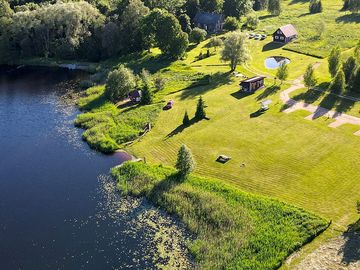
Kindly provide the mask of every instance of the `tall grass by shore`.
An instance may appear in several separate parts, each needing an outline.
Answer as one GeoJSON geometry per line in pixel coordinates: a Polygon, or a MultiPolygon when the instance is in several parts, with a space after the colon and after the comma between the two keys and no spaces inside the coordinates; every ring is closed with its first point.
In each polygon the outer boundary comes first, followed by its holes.
{"type": "Polygon", "coordinates": [[[194,242],[189,243],[189,247],[201,269],[275,269],[279,267],[287,256],[327,228],[328,224],[326,220],[302,210],[277,201],[239,191],[221,183],[220,181],[192,175],[185,180],[180,178],[174,169],[161,166],[153,166],[141,163],[127,163],[122,166],[112,169],[112,175],[117,179],[119,188],[125,193],[137,196],[145,196],[154,203],[172,214],[177,215],[197,238],[194,242]]]}

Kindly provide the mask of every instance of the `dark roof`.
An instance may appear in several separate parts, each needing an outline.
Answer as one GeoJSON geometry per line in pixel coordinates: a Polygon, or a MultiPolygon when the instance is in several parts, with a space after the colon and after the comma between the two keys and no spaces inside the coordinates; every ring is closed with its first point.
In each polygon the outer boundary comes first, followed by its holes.
{"type": "Polygon", "coordinates": [[[256,77],[249,78],[245,80],[241,81],[241,83],[244,83],[253,82],[266,78],[263,76],[254,76],[256,77]]]}
{"type": "Polygon", "coordinates": [[[224,20],[224,16],[221,14],[204,12],[198,11],[195,17],[194,18],[194,22],[207,25],[216,24],[223,21],[224,20]]]}
{"type": "Polygon", "coordinates": [[[295,28],[292,24],[288,24],[288,25],[283,26],[278,29],[278,30],[282,30],[281,31],[286,37],[290,37],[298,34],[295,28]]]}
{"type": "Polygon", "coordinates": [[[130,92],[129,95],[130,98],[136,98],[141,97],[141,91],[139,90],[134,90],[130,92]]]}

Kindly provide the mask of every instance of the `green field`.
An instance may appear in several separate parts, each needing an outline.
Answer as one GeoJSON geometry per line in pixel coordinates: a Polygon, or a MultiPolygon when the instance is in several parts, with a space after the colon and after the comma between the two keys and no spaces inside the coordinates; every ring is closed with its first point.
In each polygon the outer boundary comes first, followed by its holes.
{"type": "Polygon", "coordinates": [[[295,250],[313,238],[327,227],[326,221],[313,215],[280,202],[245,193],[223,184],[219,181],[192,175],[185,180],[178,175],[174,169],[140,163],[128,163],[112,170],[112,174],[118,181],[121,190],[131,195],[144,196],[170,213],[177,215],[192,233],[196,234],[196,240],[188,244],[189,248],[201,269],[275,269],[279,267],[285,258],[295,250]]]}

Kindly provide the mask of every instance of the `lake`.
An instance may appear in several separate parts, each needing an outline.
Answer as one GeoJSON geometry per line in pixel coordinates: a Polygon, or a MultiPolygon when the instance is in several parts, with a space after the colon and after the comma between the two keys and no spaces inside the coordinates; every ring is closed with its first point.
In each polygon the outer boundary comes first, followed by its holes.
{"type": "Polygon", "coordinates": [[[73,124],[74,119],[79,112],[67,96],[76,81],[87,77],[86,73],[61,69],[0,67],[0,255],[1,269],[155,269],[167,264],[175,268],[191,268],[192,264],[184,242],[191,237],[177,220],[140,199],[122,197],[116,189],[115,184],[109,175],[109,168],[124,162],[124,154],[104,155],[91,150],[81,139],[81,130],[76,129],[73,124]],[[163,239],[170,239],[164,249],[161,245],[163,239]],[[165,252],[157,252],[163,248],[165,252]]]}

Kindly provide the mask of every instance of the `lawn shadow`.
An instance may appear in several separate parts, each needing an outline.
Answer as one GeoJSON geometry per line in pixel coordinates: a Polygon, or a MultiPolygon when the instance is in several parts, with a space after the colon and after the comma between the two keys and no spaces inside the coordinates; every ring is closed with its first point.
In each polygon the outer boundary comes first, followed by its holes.
{"type": "Polygon", "coordinates": [[[288,4],[292,5],[300,3],[304,4],[305,3],[309,1],[310,0],[290,0],[292,1],[288,4]]]}
{"type": "Polygon", "coordinates": [[[286,44],[274,42],[269,42],[263,46],[262,50],[263,52],[267,51],[274,50],[278,49],[284,46],[286,44]]]}
{"type": "Polygon", "coordinates": [[[210,75],[206,75],[201,78],[201,79],[194,82],[189,86],[183,90],[182,91],[180,97],[183,100],[188,98],[192,98],[198,95],[201,95],[211,90],[213,90],[220,86],[231,82],[231,73],[229,72],[224,73],[220,72],[210,75]]]}
{"type": "Polygon", "coordinates": [[[304,17],[312,15],[309,11],[308,13],[304,13],[299,15],[298,18],[304,17]]]}
{"type": "Polygon", "coordinates": [[[84,106],[81,107],[81,110],[90,111],[97,108],[101,107],[103,105],[108,101],[106,95],[103,93],[101,94],[89,102],[84,106]]]}
{"type": "Polygon", "coordinates": [[[356,101],[347,99],[341,98],[339,96],[338,101],[335,107],[335,110],[341,113],[344,113],[352,109],[355,104],[355,102],[356,101]]]}
{"type": "Polygon", "coordinates": [[[351,232],[347,232],[343,234],[345,241],[339,253],[342,254],[342,263],[346,265],[348,265],[351,263],[355,263],[360,261],[360,232],[358,231],[353,231],[351,232]]]}
{"type": "Polygon", "coordinates": [[[249,92],[244,92],[240,90],[237,91],[232,93],[231,92],[231,96],[235,97],[233,98],[239,99],[239,100],[248,96],[253,95],[253,93],[249,92]]]}
{"type": "Polygon", "coordinates": [[[149,196],[156,203],[154,204],[159,204],[161,199],[163,198],[163,194],[168,192],[172,189],[182,183],[183,177],[177,172],[170,175],[166,176],[166,178],[155,184],[150,193],[149,196]]]}
{"type": "Polygon", "coordinates": [[[257,110],[257,111],[250,114],[250,118],[256,118],[264,114],[266,112],[264,110],[261,109],[257,110]]]}
{"type": "Polygon", "coordinates": [[[297,100],[301,100],[305,102],[306,103],[311,104],[318,100],[319,99],[326,94],[322,91],[318,91],[310,89],[304,93],[301,93],[293,97],[293,99],[297,100]]]}
{"type": "MultiPolygon", "coordinates": [[[[190,127],[198,122],[199,122],[204,119],[196,119],[195,117],[190,120],[190,121],[188,125],[182,124],[180,125],[168,134],[166,135],[165,139],[171,138],[172,137],[184,131],[185,129],[190,127]]],[[[208,120],[208,119],[209,118],[205,119],[208,120]]]]}
{"type": "Polygon", "coordinates": [[[325,116],[328,114],[329,110],[331,110],[335,107],[337,99],[332,95],[329,93],[325,95],[319,104],[312,117],[313,120],[323,116],[325,116]]]}
{"type": "Polygon", "coordinates": [[[346,14],[335,19],[336,22],[339,23],[360,23],[360,14],[358,13],[349,13],[351,14],[346,14]]]}
{"type": "Polygon", "coordinates": [[[256,97],[256,101],[257,99],[258,101],[268,97],[275,94],[280,90],[280,86],[274,84],[274,85],[271,86],[266,88],[265,90],[256,97]]]}
{"type": "Polygon", "coordinates": [[[268,14],[268,15],[261,16],[260,15],[259,20],[263,20],[275,17],[277,17],[277,15],[268,14]]]}
{"type": "Polygon", "coordinates": [[[124,57],[121,59],[121,63],[127,63],[126,65],[137,73],[141,72],[142,69],[145,69],[152,73],[155,73],[166,67],[170,66],[170,65],[175,61],[163,55],[150,55],[152,54],[142,52],[142,53],[138,52],[140,53],[133,53],[128,56],[124,57]]]}

